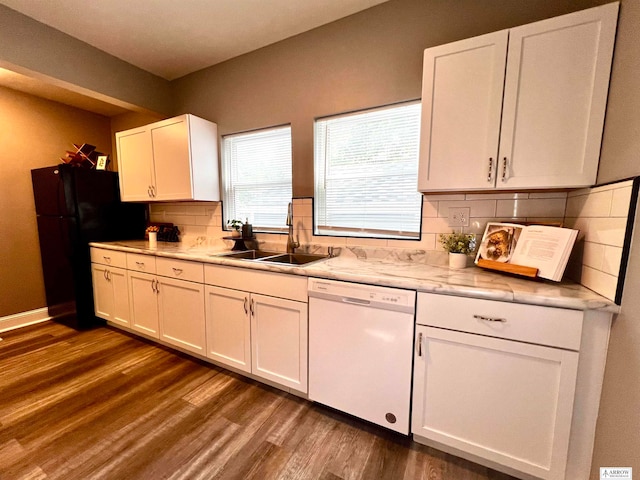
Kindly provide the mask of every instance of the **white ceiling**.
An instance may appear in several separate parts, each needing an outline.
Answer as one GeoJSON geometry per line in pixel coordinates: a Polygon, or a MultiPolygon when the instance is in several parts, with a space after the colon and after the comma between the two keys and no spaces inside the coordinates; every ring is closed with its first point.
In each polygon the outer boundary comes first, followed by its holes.
{"type": "Polygon", "coordinates": [[[132,64],[166,79],[171,80],[312,29],[371,7],[388,0],[112,0],[0,0],[1,3],[36,20],[66,33],[132,64]]]}

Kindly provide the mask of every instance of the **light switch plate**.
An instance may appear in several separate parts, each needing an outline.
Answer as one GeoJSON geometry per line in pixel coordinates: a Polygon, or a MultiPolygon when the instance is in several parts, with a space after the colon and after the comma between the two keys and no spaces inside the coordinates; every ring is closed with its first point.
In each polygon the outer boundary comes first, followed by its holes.
{"type": "Polygon", "coordinates": [[[470,207],[450,207],[448,210],[448,225],[452,227],[464,227],[469,226],[470,207]]]}

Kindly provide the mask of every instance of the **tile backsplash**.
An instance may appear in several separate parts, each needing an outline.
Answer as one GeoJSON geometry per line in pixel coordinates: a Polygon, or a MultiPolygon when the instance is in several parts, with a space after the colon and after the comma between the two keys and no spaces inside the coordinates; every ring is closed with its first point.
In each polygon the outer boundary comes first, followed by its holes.
{"type": "MultiPolygon", "coordinates": [[[[487,221],[563,223],[568,227],[580,229],[580,234],[567,271],[568,276],[611,300],[615,300],[632,190],[633,181],[629,180],[615,184],[569,192],[538,192],[423,195],[421,240],[399,240],[326,236],[313,236],[313,204],[311,198],[297,198],[293,200],[294,230],[302,245],[383,247],[427,250],[442,250],[437,240],[439,234],[453,231],[448,222],[449,207],[469,207],[470,225],[462,230],[467,233],[483,234],[487,221]]],[[[150,205],[150,217],[152,222],[171,222],[180,228],[182,241],[190,245],[231,246],[232,242],[221,239],[230,233],[222,229],[222,205],[218,202],[180,202],[176,203],[155,203],[150,205]]],[[[270,248],[285,249],[287,234],[256,234],[258,243],[268,243],[270,248]]],[[[283,210],[283,224],[287,214],[283,210]]]]}
{"type": "MultiPolygon", "coordinates": [[[[482,234],[487,221],[532,221],[559,222],[563,220],[567,197],[567,192],[548,193],[472,194],[438,195],[424,195],[423,199],[421,240],[394,240],[313,235],[313,206],[311,198],[297,198],[293,199],[295,233],[303,245],[314,244],[339,246],[343,245],[403,248],[431,250],[442,249],[437,241],[438,234],[452,232],[447,220],[449,207],[470,207],[470,226],[463,228],[465,232],[482,234]]],[[[209,244],[214,244],[230,233],[222,229],[222,208],[220,202],[179,202],[175,203],[155,203],[150,205],[151,222],[171,222],[179,227],[183,242],[192,243],[204,237],[209,244]]],[[[271,243],[286,242],[286,235],[258,234],[256,239],[271,243]]],[[[283,214],[283,223],[286,216],[286,210],[283,214]]]]}
{"type": "Polygon", "coordinates": [[[624,243],[627,236],[627,223],[633,198],[633,181],[630,180],[604,186],[574,191],[568,194],[565,221],[566,227],[578,229],[580,232],[565,275],[611,300],[617,301],[622,293],[618,290],[619,280],[625,247],[630,248],[624,243]]]}

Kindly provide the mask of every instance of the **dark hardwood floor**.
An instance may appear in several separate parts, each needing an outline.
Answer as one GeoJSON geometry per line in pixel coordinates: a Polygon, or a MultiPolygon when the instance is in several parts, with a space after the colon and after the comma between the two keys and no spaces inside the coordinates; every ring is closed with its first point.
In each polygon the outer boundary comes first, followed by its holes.
{"type": "Polygon", "coordinates": [[[505,480],[513,478],[419,445],[404,437],[177,353],[106,327],[80,333],[52,321],[0,334],[0,352],[0,479],[119,479],[354,479],[505,480]]]}

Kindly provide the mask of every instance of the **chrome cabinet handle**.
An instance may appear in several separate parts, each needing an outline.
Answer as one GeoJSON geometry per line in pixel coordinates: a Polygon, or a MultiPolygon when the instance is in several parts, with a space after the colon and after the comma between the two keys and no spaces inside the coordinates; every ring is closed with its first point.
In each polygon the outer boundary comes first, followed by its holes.
{"type": "Polygon", "coordinates": [[[502,179],[501,177],[502,182],[506,182],[507,166],[507,157],[504,157],[503,160],[503,164],[502,179]]]}
{"type": "Polygon", "coordinates": [[[492,181],[493,167],[493,159],[491,156],[489,159],[489,165],[487,181],[490,182],[492,181]]]}
{"type": "Polygon", "coordinates": [[[183,269],[172,267],[173,271],[175,275],[180,275],[181,273],[182,275],[183,269]]]}
{"type": "Polygon", "coordinates": [[[244,307],[245,315],[249,314],[248,313],[248,300],[246,296],[244,299],[244,307]]]}
{"type": "Polygon", "coordinates": [[[423,334],[421,331],[418,336],[417,342],[417,346],[418,356],[421,357],[422,355],[422,342],[423,334]]]}
{"type": "Polygon", "coordinates": [[[504,318],[492,317],[488,317],[480,315],[473,315],[473,319],[474,318],[478,320],[490,322],[500,322],[505,323],[508,321],[504,318]]]}

